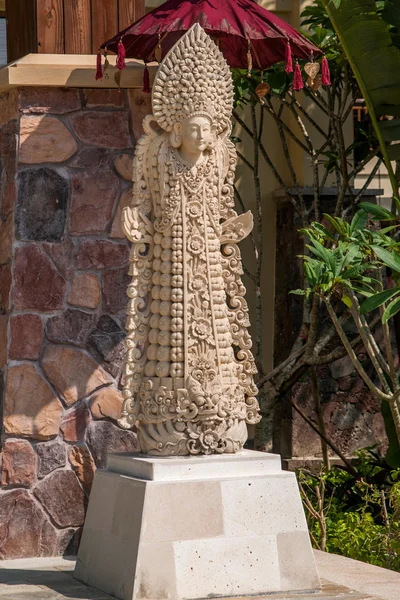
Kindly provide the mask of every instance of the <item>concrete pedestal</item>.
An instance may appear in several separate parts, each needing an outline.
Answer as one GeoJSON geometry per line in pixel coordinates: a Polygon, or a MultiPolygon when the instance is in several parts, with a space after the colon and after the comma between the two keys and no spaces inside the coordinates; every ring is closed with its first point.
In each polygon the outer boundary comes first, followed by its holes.
{"type": "Polygon", "coordinates": [[[295,474],[281,471],[280,456],[249,451],[244,451],[236,455],[171,458],[156,458],[125,454],[109,456],[108,470],[96,472],[75,573],[76,578],[122,600],[191,600],[212,597],[228,597],[289,591],[313,591],[320,587],[295,474]]]}

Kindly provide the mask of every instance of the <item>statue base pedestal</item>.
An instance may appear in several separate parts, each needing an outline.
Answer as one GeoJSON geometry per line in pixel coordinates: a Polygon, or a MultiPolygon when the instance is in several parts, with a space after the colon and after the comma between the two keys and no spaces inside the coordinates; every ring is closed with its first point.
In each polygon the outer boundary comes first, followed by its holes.
{"type": "Polygon", "coordinates": [[[96,472],[74,577],[122,600],[179,600],[256,595],[290,591],[316,591],[320,586],[300,496],[294,474],[281,471],[280,456],[251,451],[243,451],[235,455],[168,458],[157,458],[136,454],[114,454],[109,457],[107,470],[96,472]]]}

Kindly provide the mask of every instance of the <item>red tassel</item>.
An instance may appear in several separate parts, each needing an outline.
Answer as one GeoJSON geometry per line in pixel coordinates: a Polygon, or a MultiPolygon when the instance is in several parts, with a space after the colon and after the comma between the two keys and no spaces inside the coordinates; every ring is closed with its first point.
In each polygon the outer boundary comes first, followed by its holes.
{"type": "Polygon", "coordinates": [[[294,70],[293,87],[294,92],[295,91],[299,91],[303,89],[304,88],[304,84],[303,80],[300,66],[297,60],[296,63],[294,70]]]}
{"type": "Polygon", "coordinates": [[[121,39],[118,44],[118,54],[116,64],[117,68],[120,70],[124,69],[126,66],[125,57],[126,59],[126,53],[125,48],[121,39]]]}
{"type": "Polygon", "coordinates": [[[95,79],[98,80],[103,79],[102,62],[100,49],[97,54],[96,68],[96,72],[95,79]]]}
{"type": "Polygon", "coordinates": [[[327,59],[326,57],[323,57],[322,62],[322,85],[325,86],[330,86],[331,84],[331,78],[328,60],[327,59]]]}
{"type": "Polygon", "coordinates": [[[291,46],[289,40],[287,43],[286,49],[286,53],[285,58],[286,62],[285,69],[286,73],[292,73],[293,71],[293,63],[291,46]]]}
{"type": "Polygon", "coordinates": [[[150,78],[149,71],[147,65],[145,65],[144,73],[143,78],[143,92],[148,93],[152,92],[151,91],[150,84],[150,78]]]}

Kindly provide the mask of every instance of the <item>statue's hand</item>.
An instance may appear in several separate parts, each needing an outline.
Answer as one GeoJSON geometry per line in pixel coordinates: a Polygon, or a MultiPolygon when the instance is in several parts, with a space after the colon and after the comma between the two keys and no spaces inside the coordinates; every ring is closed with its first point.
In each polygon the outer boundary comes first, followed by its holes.
{"type": "Polygon", "coordinates": [[[122,216],[122,229],[129,240],[134,243],[151,242],[153,231],[153,226],[147,217],[141,212],[140,207],[129,207],[124,208],[122,216]]]}
{"type": "Polygon", "coordinates": [[[253,216],[250,210],[245,213],[230,219],[222,223],[221,244],[234,243],[238,243],[247,237],[252,231],[254,224],[253,216]]]}

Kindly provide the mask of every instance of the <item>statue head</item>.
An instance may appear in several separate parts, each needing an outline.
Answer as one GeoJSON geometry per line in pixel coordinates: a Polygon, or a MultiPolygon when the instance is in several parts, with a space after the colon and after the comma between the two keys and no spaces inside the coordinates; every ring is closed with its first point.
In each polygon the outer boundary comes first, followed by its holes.
{"type": "Polygon", "coordinates": [[[170,133],[171,144],[185,153],[194,153],[203,152],[216,136],[230,135],[233,103],[233,85],[230,70],[220,50],[199,24],[195,24],[177,43],[170,51],[160,65],[153,87],[152,101],[154,117],[161,129],[170,133]]]}
{"type": "Polygon", "coordinates": [[[205,115],[194,115],[186,119],[182,122],[175,123],[170,136],[171,145],[179,150],[182,157],[190,162],[194,162],[208,149],[212,147],[215,139],[215,132],[210,118],[205,115]]]}

